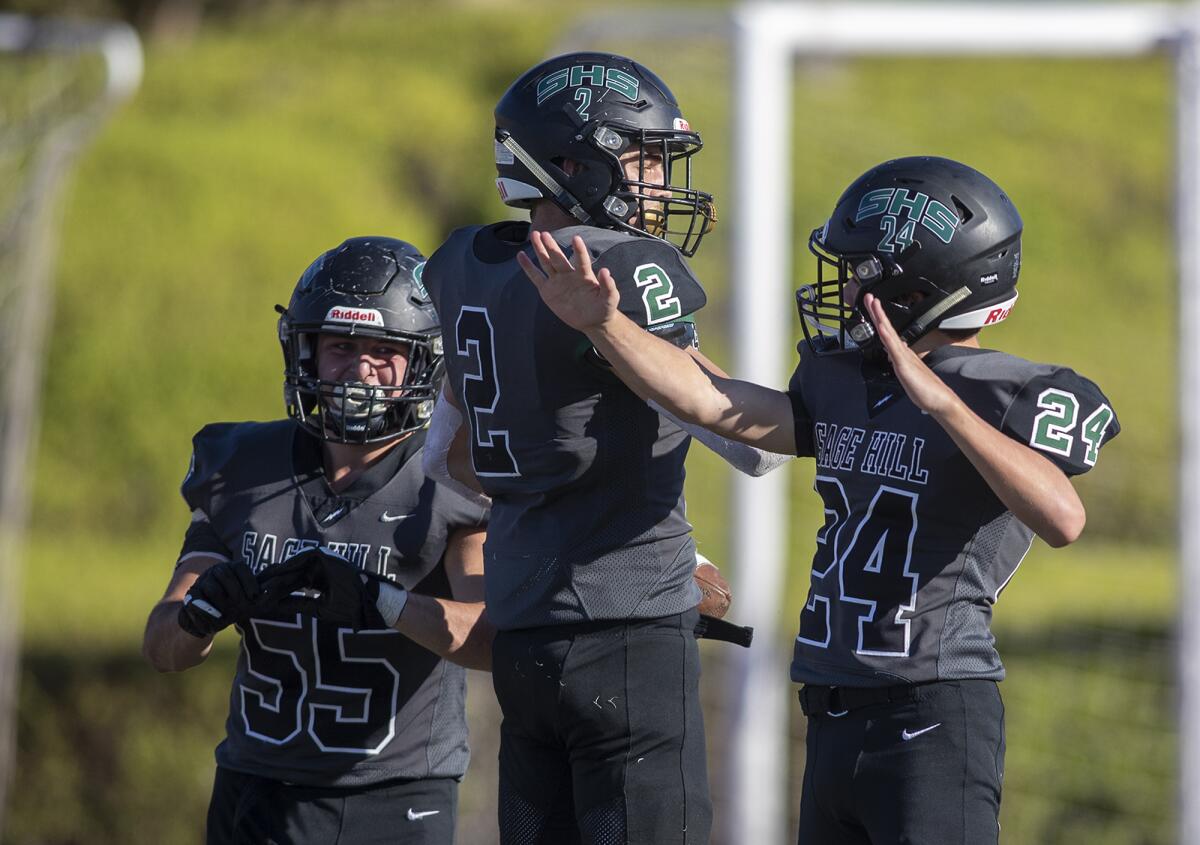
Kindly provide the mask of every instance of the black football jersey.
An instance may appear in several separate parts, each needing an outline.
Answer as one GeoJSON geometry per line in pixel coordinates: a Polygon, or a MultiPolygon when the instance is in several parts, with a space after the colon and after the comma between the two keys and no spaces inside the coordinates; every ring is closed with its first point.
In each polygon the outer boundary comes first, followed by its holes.
{"type": "MultiPolygon", "coordinates": [[[[392,630],[352,632],[299,612],[251,619],[244,629],[231,695],[226,737],[215,751],[219,766],[307,786],[359,786],[397,778],[462,777],[468,764],[464,671],[392,630]]],[[[408,589],[442,598],[452,595],[442,559],[449,534],[460,527],[478,527],[487,519],[482,510],[423,476],[419,451],[426,433],[417,431],[374,464],[347,489],[336,494],[324,478],[320,443],[290,421],[206,425],[193,439],[192,466],[181,488],[193,515],[180,559],[203,552],[247,565],[257,574],[302,550],[322,545],[408,589]]]]}
{"type": "MultiPolygon", "coordinates": [[[[865,383],[857,350],[816,357],[801,343],[801,360],[788,388],[795,414],[798,454],[816,457],[815,489],[824,502],[826,521],[817,534],[809,595],[801,615],[791,672],[794,681],[829,685],[870,686],[964,678],[1002,679],[1004,672],[989,628],[993,605],[1032,544],[1033,532],[1008,511],[943,428],[908,399],[899,383],[865,383]]],[[[1069,475],[1084,473],[1096,463],[1100,448],[1120,431],[1112,406],[1095,384],[1066,368],[1030,362],[998,351],[944,345],[928,354],[924,360],[980,417],[1010,437],[1039,451],[1069,475]]]]}
{"type": "MultiPolygon", "coordinates": [[[[470,424],[474,470],[493,503],[484,557],[488,616],[500,630],[588,621],[658,617],[695,607],[701,596],[693,583],[694,547],[683,508],[684,460],[690,439],[678,426],[662,418],[603,367],[586,337],[565,325],[545,306],[515,259],[526,246],[528,224],[510,223],[456,230],[428,261],[423,278],[441,318],[448,375],[470,424]]],[[[678,250],[663,241],[591,227],[569,227],[553,234],[569,257],[574,234],[584,237],[597,270],[608,267],[620,288],[620,309],[641,325],[668,335],[705,302],[705,294],[678,250]]]]}

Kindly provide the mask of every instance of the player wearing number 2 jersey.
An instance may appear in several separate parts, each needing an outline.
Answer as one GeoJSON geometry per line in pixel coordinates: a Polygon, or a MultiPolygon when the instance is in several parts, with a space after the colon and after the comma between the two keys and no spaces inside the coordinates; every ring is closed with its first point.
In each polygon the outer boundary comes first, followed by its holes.
{"type": "Polygon", "coordinates": [[[990,630],[991,609],[1037,535],[1056,547],[1078,538],[1086,513],[1068,478],[1092,468],[1102,446],[1120,430],[1111,405],[1096,385],[1066,368],[1035,363],[978,346],[978,330],[1007,318],[1016,301],[1022,222],[1010,200],[991,180],[969,167],[946,159],[918,157],[889,161],[865,173],[844,192],[828,222],[813,233],[809,246],[818,258],[818,280],[796,293],[807,340],[787,392],[724,378],[638,330],[616,310],[616,282],[576,247],[574,267],[552,241],[540,239],[542,270],[528,273],[548,305],[566,322],[585,333],[628,385],[682,417],[727,436],[816,459],[815,487],[825,511],[791,667],[809,723],[799,845],[911,843],[918,845],[978,845],[996,842],[1004,750],[1003,711],[996,683],[1004,676],[990,630]]]}
{"type": "Polygon", "coordinates": [[[522,75],[501,99],[495,111],[498,187],[506,203],[530,209],[530,222],[461,228],[431,257],[425,279],[445,330],[448,373],[445,392],[467,417],[472,474],[493,501],[487,548],[486,587],[489,615],[497,627],[492,678],[503,713],[500,760],[500,838],[503,845],[588,843],[705,843],[712,825],[698,684],[696,551],[684,510],[683,485],[689,434],[620,384],[583,335],[560,322],[540,301],[521,271],[533,238],[542,232],[565,246],[580,237],[620,282],[620,308],[643,330],[663,338],[686,356],[698,355],[691,316],[706,300],[685,259],[716,220],[711,198],[690,185],[690,159],[702,146],[663,81],[630,58],[599,53],[577,53],[551,59],[522,75]]]}
{"type": "Polygon", "coordinates": [[[290,419],[273,422],[208,425],[193,440],[192,464],[181,489],[193,516],[166,596],[150,614],[144,651],[159,670],[185,669],[206,658],[216,631],[236,623],[242,638],[208,819],[208,843],[453,843],[457,785],[468,765],[464,670],[448,660],[485,669],[490,665],[490,629],[482,615],[482,536],[486,512],[422,475],[421,456],[433,399],[441,378],[440,329],[419,279],[424,260],[411,245],[388,238],[355,238],[319,257],[301,278],[279,324],[286,366],[285,392],[290,419]],[[314,595],[272,595],[266,587],[281,564],[312,563],[320,574],[348,573],[350,590],[336,596],[332,579],[313,578],[314,595]]]}

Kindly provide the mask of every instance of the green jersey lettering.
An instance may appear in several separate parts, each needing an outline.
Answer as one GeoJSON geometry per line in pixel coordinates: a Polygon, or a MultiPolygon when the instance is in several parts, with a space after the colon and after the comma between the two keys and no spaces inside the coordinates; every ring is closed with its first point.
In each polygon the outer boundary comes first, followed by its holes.
{"type": "Polygon", "coordinates": [[[677,319],[683,315],[679,298],[673,296],[673,283],[666,272],[658,264],[650,263],[638,266],[635,270],[634,275],[637,286],[643,289],[642,298],[646,313],[647,326],[677,319]]]}

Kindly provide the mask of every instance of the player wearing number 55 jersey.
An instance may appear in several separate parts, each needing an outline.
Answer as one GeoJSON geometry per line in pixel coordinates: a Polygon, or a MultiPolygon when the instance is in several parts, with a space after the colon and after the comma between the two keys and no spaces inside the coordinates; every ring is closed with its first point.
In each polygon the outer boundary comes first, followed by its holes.
{"type": "Polygon", "coordinates": [[[320,256],[302,276],[278,324],[286,366],[285,389],[289,420],[208,425],[194,437],[192,464],[181,489],[193,516],[166,595],[150,614],[143,651],[162,671],[186,669],[207,657],[215,632],[235,623],[242,638],[208,819],[208,843],[453,843],[457,788],[468,762],[462,666],[490,667],[491,629],[482,613],[482,541],[486,512],[423,476],[420,456],[441,371],[440,328],[419,279],[424,260],[411,245],[389,238],[355,238],[320,256]],[[294,585],[273,592],[285,570],[294,585]]]}
{"type": "Polygon", "coordinates": [[[1082,530],[1086,513],[1068,478],[1089,470],[1119,427],[1111,405],[1095,384],[1064,367],[1038,364],[978,346],[979,329],[1007,318],[1016,301],[1023,224],[1010,200],[990,179],[957,161],[917,156],[887,162],[865,173],[844,192],[828,222],[813,233],[809,246],[818,258],[818,279],[797,293],[807,341],[787,392],[723,378],[649,337],[619,315],[614,279],[579,255],[573,267],[552,242],[540,240],[542,271],[529,270],[544,299],[566,322],[585,332],[629,385],[682,417],[746,442],[816,458],[815,486],[825,509],[791,670],[809,723],[799,845],[876,845],[906,841],[920,845],[978,845],[996,842],[1004,750],[1003,712],[996,683],[1004,674],[990,631],[992,607],[1037,535],[1056,547],[1075,541],[1082,530]]]}

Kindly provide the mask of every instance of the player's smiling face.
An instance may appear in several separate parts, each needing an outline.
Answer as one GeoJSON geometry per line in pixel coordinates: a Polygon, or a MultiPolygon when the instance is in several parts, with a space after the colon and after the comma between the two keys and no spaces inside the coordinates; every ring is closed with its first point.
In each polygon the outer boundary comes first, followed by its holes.
{"type": "Polygon", "coordinates": [[[402,384],[407,367],[410,351],[409,344],[379,338],[359,337],[323,333],[319,336],[317,348],[317,361],[318,375],[321,380],[331,382],[354,383],[382,386],[397,386],[402,384]]]}

